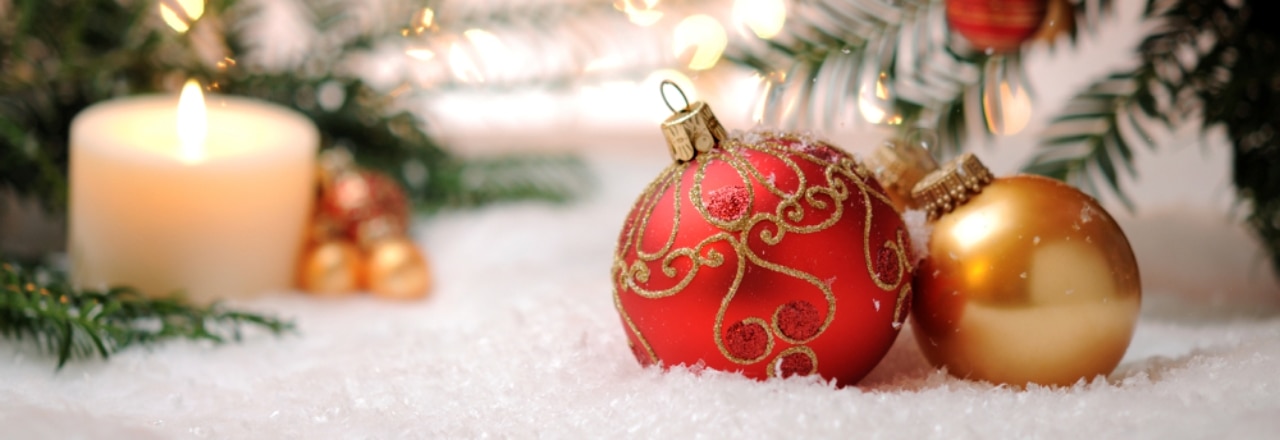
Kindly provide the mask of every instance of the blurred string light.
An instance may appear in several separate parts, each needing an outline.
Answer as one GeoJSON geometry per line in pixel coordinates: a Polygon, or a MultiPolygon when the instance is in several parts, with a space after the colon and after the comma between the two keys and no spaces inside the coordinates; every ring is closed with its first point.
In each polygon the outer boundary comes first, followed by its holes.
{"type": "Polygon", "coordinates": [[[1021,65],[1018,55],[994,57],[988,60],[983,67],[985,72],[980,90],[982,111],[989,132],[998,135],[1013,135],[1022,131],[1029,123],[1033,112],[1029,90],[1025,85],[1027,81],[1021,65]]]}
{"type": "Polygon", "coordinates": [[[415,13],[413,20],[415,34],[416,33],[420,34],[433,27],[435,14],[433,8],[423,8],[415,13]]]}
{"type": "Polygon", "coordinates": [[[786,6],[783,0],[735,0],[732,9],[732,15],[734,22],[746,27],[761,39],[771,39],[779,34],[782,30],[787,18],[786,6]]]}
{"type": "Polygon", "coordinates": [[[171,28],[180,33],[184,33],[190,29],[191,25],[203,15],[205,7],[204,0],[160,0],[158,6],[160,15],[163,21],[171,28]]]}
{"type": "MultiPolygon", "coordinates": [[[[608,80],[627,79],[636,81],[655,69],[671,66],[678,61],[671,48],[675,19],[659,24],[649,21],[660,14],[671,16],[665,5],[658,11],[658,0],[631,0],[627,2],[601,3],[585,0],[548,0],[536,2],[505,0],[478,1],[444,0],[431,7],[412,10],[400,33],[404,38],[398,45],[407,63],[403,79],[425,89],[448,89],[454,87],[500,88],[573,85],[586,78],[608,80]]],[[[713,63],[723,49],[724,42],[704,50],[697,43],[690,54],[698,53],[702,63],[713,63]]],[[[675,10],[680,16],[695,8],[683,6],[675,10]]]]}
{"type": "Polygon", "coordinates": [[[656,8],[660,0],[615,0],[614,5],[615,8],[625,13],[630,21],[637,25],[646,27],[655,24],[662,18],[664,14],[656,8]]]}
{"type": "Polygon", "coordinates": [[[995,93],[984,93],[982,98],[985,117],[990,133],[1002,135],[1013,135],[1022,131],[1029,123],[1033,112],[1031,99],[1026,88],[1019,85],[1006,78],[1001,80],[996,87],[995,93]]]}
{"type": "Polygon", "coordinates": [[[464,37],[469,41],[481,63],[487,77],[495,77],[504,73],[511,71],[514,66],[512,53],[508,46],[498,37],[488,30],[473,28],[463,32],[464,37]]]}
{"type": "Polygon", "coordinates": [[[420,61],[429,61],[435,58],[435,52],[429,48],[423,47],[412,47],[405,50],[406,55],[420,61]]]}
{"type": "Polygon", "coordinates": [[[882,72],[876,80],[868,84],[864,84],[859,92],[858,101],[859,110],[863,117],[869,122],[873,124],[878,124],[886,121],[887,117],[887,112],[878,105],[878,101],[883,100],[887,100],[889,96],[885,87],[886,75],[882,72]]]}
{"type": "MultiPolygon", "coordinates": [[[[413,17],[410,21],[410,25],[400,32],[405,36],[416,35],[421,35],[429,30],[433,30],[435,25],[435,11],[428,7],[420,9],[414,13],[413,17]]],[[[436,57],[435,51],[425,44],[413,45],[405,49],[405,54],[414,59],[421,61],[430,61],[436,57]]]]}
{"type": "Polygon", "coordinates": [[[682,60],[688,58],[688,68],[695,70],[706,70],[714,67],[723,54],[728,42],[725,30],[718,20],[708,15],[702,14],[696,14],[684,18],[675,28],[673,42],[674,50],[678,58],[682,60]]]}
{"type": "Polygon", "coordinates": [[[785,0],[615,0],[603,3],[596,0],[439,0],[427,8],[406,9],[400,34],[404,37],[397,50],[403,54],[407,70],[403,78],[423,89],[462,87],[497,88],[576,85],[583,81],[637,81],[659,69],[677,67],[686,73],[711,69],[723,59],[760,59],[758,52],[782,50],[762,40],[785,34],[793,4],[785,0]],[[729,25],[740,31],[726,33],[729,25]]]}
{"type": "Polygon", "coordinates": [[[448,66],[453,75],[456,80],[462,83],[484,83],[484,78],[483,73],[470,53],[467,46],[463,44],[455,43],[449,48],[448,66]]]}
{"type": "Polygon", "coordinates": [[[983,93],[983,110],[987,117],[987,128],[993,133],[1008,136],[1021,132],[1032,119],[1032,101],[1025,87],[1019,87],[1007,81],[1002,81],[996,93],[983,93]],[[995,98],[996,102],[990,102],[995,98]]]}

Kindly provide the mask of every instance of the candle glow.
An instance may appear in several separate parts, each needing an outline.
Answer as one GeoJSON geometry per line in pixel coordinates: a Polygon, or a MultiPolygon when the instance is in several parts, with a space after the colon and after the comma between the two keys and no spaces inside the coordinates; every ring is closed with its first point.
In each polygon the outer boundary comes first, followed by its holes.
{"type": "Polygon", "coordinates": [[[73,284],[84,287],[129,285],[148,295],[162,296],[181,291],[191,300],[202,303],[290,288],[315,191],[315,153],[320,141],[317,129],[306,116],[271,103],[233,96],[203,96],[197,82],[188,82],[180,95],[127,96],[91,105],[75,117],[70,129],[68,244],[73,284]]]}
{"type": "Polygon", "coordinates": [[[179,99],[177,113],[177,131],[180,147],[179,157],[186,163],[193,163],[200,162],[205,157],[205,141],[207,134],[207,111],[202,93],[197,82],[193,79],[187,81],[182,90],[179,99]]]}

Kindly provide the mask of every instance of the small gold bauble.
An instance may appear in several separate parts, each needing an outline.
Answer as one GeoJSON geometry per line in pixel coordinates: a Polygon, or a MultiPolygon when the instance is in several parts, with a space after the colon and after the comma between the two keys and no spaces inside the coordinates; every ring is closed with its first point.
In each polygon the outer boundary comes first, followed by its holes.
{"type": "MultiPolygon", "coordinates": [[[[1026,384],[1065,385],[1111,372],[1123,356],[1132,337],[1139,311],[1141,290],[1136,259],[1122,230],[1094,199],[1059,181],[1033,176],[998,178],[963,193],[947,195],[955,202],[937,214],[929,240],[928,255],[915,274],[912,320],[918,342],[929,361],[958,377],[1022,386],[1026,384]]],[[[938,195],[922,204],[944,206],[938,195]]],[[[925,195],[923,180],[915,194],[925,195]]]]}
{"type": "Polygon", "coordinates": [[[319,295],[333,296],[355,292],[360,285],[360,252],[354,244],[341,240],[332,240],[316,243],[303,252],[298,271],[298,284],[302,290],[319,295]]]}
{"type": "Polygon", "coordinates": [[[369,290],[377,296],[395,299],[417,299],[427,295],[431,282],[431,274],[425,258],[416,245],[408,238],[398,237],[385,239],[371,245],[368,249],[365,261],[365,272],[369,290]]]}

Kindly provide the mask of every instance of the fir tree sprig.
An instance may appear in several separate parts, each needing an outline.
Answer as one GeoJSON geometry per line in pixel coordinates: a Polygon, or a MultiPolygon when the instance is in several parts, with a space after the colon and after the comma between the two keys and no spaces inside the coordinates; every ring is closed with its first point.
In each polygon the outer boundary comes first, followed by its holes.
{"type": "Polygon", "coordinates": [[[1280,11],[1280,3],[1264,0],[1229,1],[1225,0],[1149,0],[1145,11],[1146,17],[1159,23],[1137,48],[1142,63],[1131,71],[1115,73],[1074,98],[1051,126],[1042,149],[1023,170],[1065,179],[1092,190],[1092,179],[1083,173],[1087,164],[1099,170],[1112,192],[1127,201],[1116,177],[1116,162],[1133,172],[1130,142],[1136,139],[1153,147],[1139,114],[1172,129],[1185,120],[1200,119],[1202,132],[1216,126],[1224,127],[1233,152],[1233,182],[1248,212],[1247,221],[1267,249],[1274,271],[1280,274],[1280,121],[1280,62],[1280,30],[1272,22],[1280,11]],[[1101,123],[1078,127],[1067,135],[1060,129],[1065,122],[1093,118],[1101,123]],[[1114,93],[1100,92],[1099,85],[1128,81],[1128,90],[1114,93]],[[1068,144],[1084,145],[1089,148],[1062,148],[1068,144]],[[1093,107],[1078,105],[1085,100],[1095,103],[1093,107]]]}
{"type": "Polygon", "coordinates": [[[1068,182],[1090,193],[1097,194],[1099,190],[1094,183],[1094,177],[1100,175],[1121,202],[1132,209],[1134,202],[1120,189],[1120,167],[1130,175],[1137,175],[1133,165],[1133,150],[1129,140],[1138,139],[1151,148],[1152,144],[1142,121],[1138,120],[1139,109],[1154,101],[1150,90],[1137,80],[1145,76],[1140,72],[1118,72],[1098,81],[1068,101],[1062,114],[1056,117],[1047,128],[1039,150],[1023,168],[1024,172],[1043,175],[1068,182]]]}
{"type": "Polygon", "coordinates": [[[21,266],[3,261],[0,265],[0,337],[11,340],[32,342],[42,351],[56,357],[59,370],[70,360],[99,356],[105,359],[120,351],[133,346],[153,346],[169,340],[180,339],[221,343],[241,340],[245,327],[255,327],[277,336],[294,330],[293,322],[266,315],[226,308],[217,303],[207,306],[193,305],[179,296],[149,298],[130,288],[111,288],[106,290],[78,289],[72,287],[61,273],[46,268],[21,266]]]}
{"type": "Polygon", "coordinates": [[[35,196],[57,213],[67,202],[68,129],[74,116],[91,104],[125,95],[173,91],[185,77],[194,76],[206,82],[213,91],[270,100],[308,115],[320,130],[324,147],[341,146],[351,150],[360,164],[390,174],[406,187],[419,211],[431,211],[515,199],[570,200],[589,187],[582,161],[570,155],[513,154],[477,159],[455,155],[429,137],[422,119],[402,108],[395,98],[411,85],[390,92],[373,88],[350,70],[375,42],[399,37],[402,24],[380,23],[411,9],[410,2],[382,2],[377,19],[365,20],[366,6],[336,0],[305,0],[296,4],[318,38],[313,49],[291,66],[256,66],[244,56],[258,46],[244,24],[263,12],[256,5],[230,0],[209,0],[204,13],[185,34],[175,33],[158,20],[155,2],[120,2],[116,0],[51,0],[13,3],[9,14],[0,14],[0,186],[13,186],[20,194],[35,196]],[[319,93],[336,90],[342,98],[336,108],[320,105],[319,93]],[[476,187],[467,183],[503,181],[505,185],[476,187]],[[515,172],[524,178],[485,174],[515,172]]]}

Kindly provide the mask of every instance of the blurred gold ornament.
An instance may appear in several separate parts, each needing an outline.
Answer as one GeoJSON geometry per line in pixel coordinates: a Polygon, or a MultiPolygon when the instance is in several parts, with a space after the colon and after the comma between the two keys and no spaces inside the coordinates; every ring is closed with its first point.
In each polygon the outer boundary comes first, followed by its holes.
{"type": "Polygon", "coordinates": [[[1049,0],[1045,17],[1040,27],[1032,38],[1037,41],[1044,41],[1053,45],[1062,34],[1073,34],[1076,25],[1075,20],[1075,12],[1074,7],[1069,0],[1049,0]]]}
{"type": "Polygon", "coordinates": [[[992,179],[985,167],[969,153],[924,178],[915,188],[914,195],[933,221],[927,256],[915,273],[912,320],[918,342],[928,360],[958,377],[1022,386],[1026,384],[1065,385],[1111,372],[1123,356],[1132,338],[1140,306],[1141,287],[1136,259],[1122,230],[1094,199],[1059,181],[1028,175],[992,179]]]}
{"type": "Polygon", "coordinates": [[[927,150],[911,143],[905,139],[891,139],[873,151],[868,161],[877,181],[882,185],[894,206],[900,212],[917,207],[912,196],[913,187],[925,176],[939,167],[927,150]]]}
{"type": "Polygon", "coordinates": [[[354,293],[360,286],[361,254],[355,245],[345,240],[329,240],[316,243],[305,250],[300,261],[298,273],[298,284],[302,290],[322,296],[333,296],[354,293]]]}
{"type": "Polygon", "coordinates": [[[380,297],[405,300],[425,297],[431,284],[431,274],[425,258],[413,241],[403,237],[383,239],[369,247],[365,259],[365,271],[367,284],[370,291],[380,297]]]}

